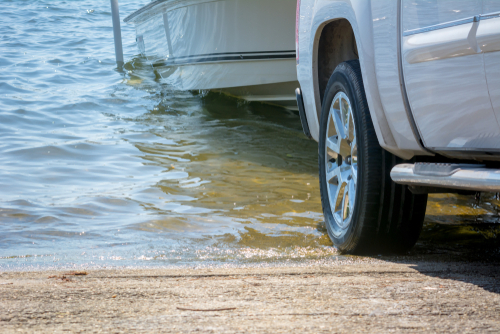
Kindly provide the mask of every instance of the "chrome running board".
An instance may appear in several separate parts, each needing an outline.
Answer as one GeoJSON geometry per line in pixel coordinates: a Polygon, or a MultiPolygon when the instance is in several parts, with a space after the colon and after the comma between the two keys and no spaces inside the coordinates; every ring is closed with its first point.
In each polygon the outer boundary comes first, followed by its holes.
{"type": "Polygon", "coordinates": [[[500,169],[495,169],[487,168],[483,165],[465,164],[449,164],[427,163],[417,163],[415,164],[401,164],[394,167],[391,172],[391,178],[395,183],[417,187],[423,187],[453,189],[473,191],[500,192],[500,169]]]}

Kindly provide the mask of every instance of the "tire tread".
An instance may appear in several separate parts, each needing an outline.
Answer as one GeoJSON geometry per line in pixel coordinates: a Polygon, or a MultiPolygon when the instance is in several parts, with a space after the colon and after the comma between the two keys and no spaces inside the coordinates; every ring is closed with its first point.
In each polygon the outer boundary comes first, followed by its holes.
{"type": "MultiPolygon", "coordinates": [[[[362,144],[364,152],[361,163],[364,174],[358,179],[358,183],[363,182],[362,187],[358,187],[356,203],[362,203],[361,208],[354,208],[361,210],[352,236],[337,246],[346,253],[369,253],[374,251],[397,252],[405,252],[412,248],[416,242],[422,227],[427,201],[427,195],[413,195],[406,186],[395,184],[390,177],[390,170],[403,160],[384,150],[379,144],[371,118],[364,90],[360,64],[358,60],[352,60],[340,64],[334,72],[325,92],[325,101],[329,91],[334,84],[336,72],[341,72],[349,78],[355,101],[350,101],[355,104],[357,115],[357,130],[362,132],[358,136],[358,153],[362,144]]],[[[322,190],[322,200],[324,208],[327,200],[322,190]]],[[[335,237],[328,228],[330,236],[335,243],[335,237]]]]}

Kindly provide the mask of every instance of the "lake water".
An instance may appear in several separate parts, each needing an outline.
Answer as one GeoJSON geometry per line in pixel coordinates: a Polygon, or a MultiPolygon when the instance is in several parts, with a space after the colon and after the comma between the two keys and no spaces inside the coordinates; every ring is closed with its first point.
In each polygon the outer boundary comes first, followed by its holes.
{"type": "MultiPolygon", "coordinates": [[[[109,1],[0,0],[0,203],[0,270],[76,267],[245,265],[284,264],[333,259],[338,255],[328,239],[323,223],[317,175],[317,144],[304,138],[297,113],[261,104],[250,104],[215,93],[176,91],[160,82],[151,67],[138,55],[133,27],[123,24],[122,30],[126,63],[124,71],[116,70],[109,1]]],[[[489,193],[479,202],[469,197],[442,195],[432,197],[429,203],[426,231],[435,231],[436,226],[458,226],[481,236],[496,237],[499,202],[489,193]],[[483,221],[488,221],[487,231],[470,226],[483,221]]],[[[122,19],[149,1],[120,0],[122,19]]]]}

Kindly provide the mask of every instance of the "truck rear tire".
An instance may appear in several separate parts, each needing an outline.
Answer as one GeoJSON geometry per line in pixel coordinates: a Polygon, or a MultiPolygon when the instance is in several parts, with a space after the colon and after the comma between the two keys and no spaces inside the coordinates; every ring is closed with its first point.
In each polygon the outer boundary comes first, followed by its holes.
{"type": "Polygon", "coordinates": [[[324,95],[320,125],[319,158],[320,190],[325,221],[328,233],[335,246],[344,253],[403,252],[410,250],[416,242],[422,229],[427,202],[427,195],[414,195],[406,186],[395,184],[390,177],[390,172],[393,166],[403,161],[380,147],[373,125],[364,90],[359,61],[352,60],[340,64],[331,76],[324,95]]]}

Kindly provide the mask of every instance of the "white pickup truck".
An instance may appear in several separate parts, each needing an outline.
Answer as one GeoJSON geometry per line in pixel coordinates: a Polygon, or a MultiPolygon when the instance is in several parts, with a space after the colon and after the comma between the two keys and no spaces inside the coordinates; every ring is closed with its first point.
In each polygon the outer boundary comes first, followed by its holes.
{"type": "Polygon", "coordinates": [[[298,79],[301,87],[296,91],[304,132],[319,143],[319,167],[322,203],[328,232],[335,245],[347,254],[368,251],[406,251],[414,245],[422,228],[428,193],[500,191],[500,0],[299,0],[297,6],[296,43],[298,79]]]}

